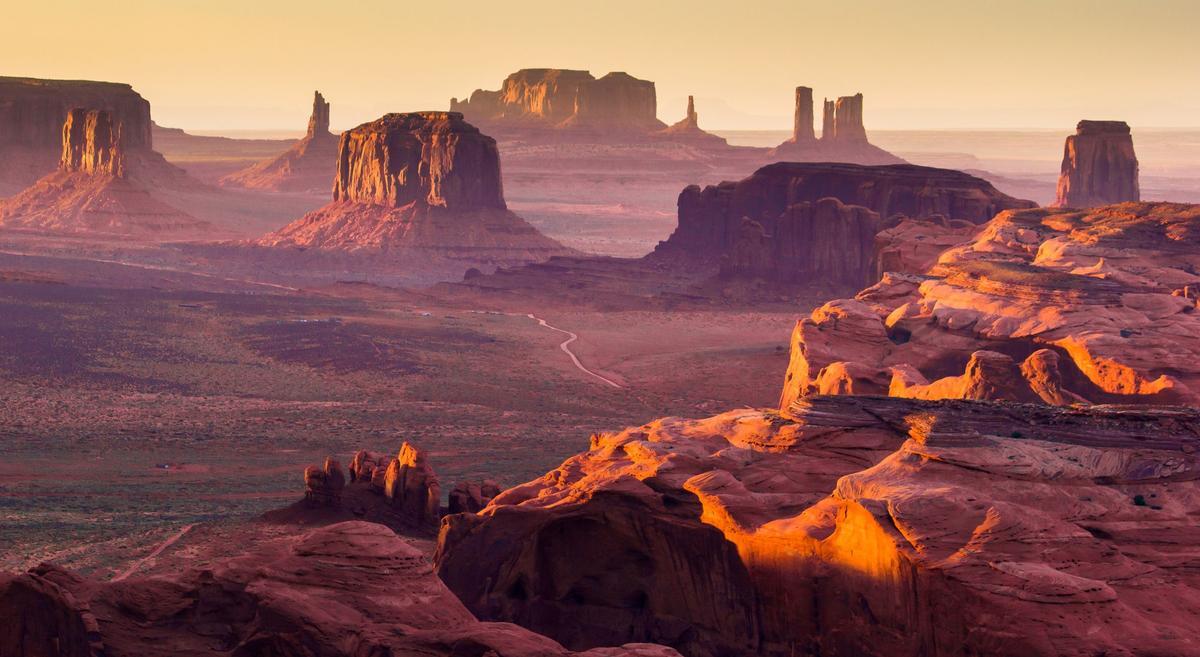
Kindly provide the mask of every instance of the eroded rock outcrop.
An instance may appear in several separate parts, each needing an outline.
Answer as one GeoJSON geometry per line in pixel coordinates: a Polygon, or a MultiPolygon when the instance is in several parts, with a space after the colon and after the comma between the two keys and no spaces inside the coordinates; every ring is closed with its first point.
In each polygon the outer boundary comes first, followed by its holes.
{"type": "Polygon", "coordinates": [[[1082,120],[1077,125],[1076,135],[1067,136],[1057,191],[1056,207],[1087,208],[1124,202],[1140,200],[1138,164],[1129,127],[1124,121],[1096,121],[1082,120]]]}
{"type": "MultiPolygon", "coordinates": [[[[24,574],[0,577],[0,656],[131,657],[137,655],[210,656],[316,655],[339,657],[414,654],[449,657],[496,655],[511,657],[566,657],[573,654],[554,641],[508,624],[479,622],[431,572],[421,552],[382,525],[364,522],[345,522],[266,543],[202,569],[193,569],[168,577],[105,582],[89,581],[49,564],[24,574]]],[[[585,657],[679,657],[669,648],[642,644],[586,653],[585,657]]]]}
{"type": "Polygon", "coordinates": [[[698,115],[695,110],[694,98],[689,95],[686,114],[684,119],[656,133],[655,137],[676,142],[691,144],[701,148],[727,148],[729,143],[723,138],[700,129],[698,115]]]}
{"type": "Polygon", "coordinates": [[[15,191],[31,185],[40,178],[55,171],[61,157],[63,139],[62,130],[70,112],[79,108],[102,110],[107,112],[113,124],[121,126],[123,148],[132,151],[150,151],[152,147],[150,104],[127,84],[85,81],[50,80],[29,78],[0,77],[0,197],[6,185],[15,191]]]}
{"type": "Polygon", "coordinates": [[[339,138],[329,131],[330,119],[330,105],[318,91],[314,93],[313,107],[305,136],[285,152],[277,157],[263,161],[223,177],[219,183],[224,186],[279,191],[327,191],[337,169],[339,138]]]}
{"type": "Polygon", "coordinates": [[[831,302],[798,323],[792,337],[792,354],[781,406],[814,392],[849,394],[888,394],[929,398],[959,397],[1027,401],[1035,398],[1049,404],[1096,403],[1200,403],[1200,316],[1186,290],[1197,283],[1200,269],[1200,206],[1164,203],[1128,203],[1085,211],[1041,209],[1006,211],[988,223],[974,239],[944,252],[922,277],[889,277],[855,297],[831,302]]]}
{"type": "Polygon", "coordinates": [[[551,130],[589,132],[599,136],[625,136],[655,132],[667,127],[656,117],[657,105],[654,82],[638,79],[623,72],[614,72],[597,79],[587,71],[555,69],[523,69],[507,77],[498,91],[476,90],[465,100],[451,99],[451,111],[462,113],[468,121],[498,134],[532,130],[551,130]]]}
{"type": "Polygon", "coordinates": [[[591,448],[536,481],[505,491],[479,513],[449,516],[443,523],[437,558],[439,575],[470,609],[483,618],[513,621],[577,647],[646,639],[673,645],[690,657],[819,654],[901,657],[1159,655],[1200,656],[1200,577],[1193,567],[1200,417],[1194,410],[1066,409],[1047,406],[840,396],[807,398],[778,412],[741,410],[702,420],[667,419],[593,438],[591,448]]]}
{"type": "Polygon", "coordinates": [[[357,250],[364,249],[400,252],[418,250],[471,262],[513,264],[570,252],[506,209],[501,182],[499,156],[494,139],[485,135],[454,112],[425,112],[406,114],[391,114],[343,133],[339,144],[332,202],[262,239],[261,244],[357,250]]]}
{"type": "Polygon", "coordinates": [[[319,506],[340,507],[342,500],[342,493],[346,483],[346,479],[339,462],[331,457],[327,457],[322,466],[311,465],[304,470],[305,500],[311,504],[319,506]]]}
{"type": "Polygon", "coordinates": [[[940,226],[939,244],[953,240],[951,235],[965,233],[964,224],[981,224],[1001,210],[1035,205],[1002,194],[986,181],[957,171],[907,165],[869,167],[850,164],[779,163],[762,168],[744,180],[705,187],[689,186],[679,196],[679,223],[671,237],[657,247],[651,258],[721,263],[726,275],[755,277],[790,283],[803,282],[855,289],[873,283],[879,276],[876,236],[883,227],[895,228],[880,245],[892,263],[916,262],[930,256],[929,249],[905,249],[900,236],[918,232],[913,226],[926,226],[925,233],[939,232],[929,227],[940,226]]]}
{"type": "Polygon", "coordinates": [[[863,95],[845,96],[832,101],[827,99],[823,102],[823,125],[820,140],[814,133],[813,93],[811,88],[802,86],[796,88],[793,133],[791,138],[768,152],[768,158],[774,161],[817,162],[845,162],[868,165],[903,164],[904,160],[869,143],[863,120],[863,95]]]}
{"type": "Polygon", "coordinates": [[[127,236],[162,237],[200,234],[212,227],[159,199],[153,193],[163,185],[188,184],[187,175],[164,161],[160,155],[143,147],[129,147],[126,127],[108,110],[77,108],[68,112],[59,132],[59,169],[11,198],[0,201],[0,227],[45,232],[68,233],[108,233],[127,236]]]}

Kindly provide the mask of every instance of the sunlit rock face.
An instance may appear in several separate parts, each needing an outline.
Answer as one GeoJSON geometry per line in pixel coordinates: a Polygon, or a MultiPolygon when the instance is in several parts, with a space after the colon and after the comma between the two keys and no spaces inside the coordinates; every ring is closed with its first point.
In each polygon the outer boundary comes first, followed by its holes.
{"type": "MultiPolygon", "coordinates": [[[[48,564],[19,575],[0,575],[0,656],[130,657],[146,655],[250,657],[316,655],[331,657],[504,655],[508,657],[568,657],[575,654],[550,639],[510,625],[479,622],[431,572],[421,552],[381,524],[349,521],[268,542],[199,568],[165,577],[98,583],[48,564]]],[[[677,652],[661,646],[634,645],[587,653],[583,657],[679,657],[677,652]]]]}
{"type": "Polygon", "coordinates": [[[1005,211],[964,244],[945,250],[922,276],[889,275],[851,299],[832,300],[796,324],[781,406],[813,393],[878,394],[929,399],[968,398],[1052,403],[1200,403],[1200,323],[1195,292],[1200,281],[1200,206],[1162,203],[1127,203],[1084,211],[1045,209],[1005,211]]]}
{"type": "Polygon", "coordinates": [[[912,165],[872,166],[822,163],[779,163],[763,167],[744,180],[705,187],[689,186],[679,196],[678,226],[667,241],[660,243],[652,257],[719,263],[728,276],[761,278],[779,282],[827,284],[857,289],[877,281],[876,234],[886,226],[893,226],[907,218],[980,224],[1001,210],[1034,204],[1004,195],[984,180],[960,172],[912,165]]]}
{"type": "Polygon", "coordinates": [[[598,130],[616,133],[650,133],[667,127],[657,119],[656,90],[653,82],[639,79],[622,72],[614,72],[597,79],[587,71],[556,69],[523,69],[507,77],[498,91],[475,90],[467,100],[451,99],[451,110],[462,113],[470,122],[495,130],[530,128],[544,128],[566,130],[598,130]]]}
{"type": "Polygon", "coordinates": [[[1140,200],[1138,164],[1129,127],[1124,121],[1085,121],[1078,122],[1076,134],[1067,137],[1057,191],[1056,207],[1087,208],[1123,202],[1140,200]]]}
{"type": "Polygon", "coordinates": [[[106,174],[120,176],[124,174],[122,127],[114,124],[111,113],[103,110],[72,109],[68,114],[63,127],[61,170],[94,174],[106,174]]]}
{"type": "Polygon", "coordinates": [[[220,181],[221,186],[278,191],[328,191],[337,166],[339,138],[329,131],[330,119],[330,105],[318,90],[314,95],[313,107],[305,136],[285,152],[277,157],[259,162],[247,168],[225,176],[220,181]]]}
{"type": "Polygon", "coordinates": [[[481,132],[455,112],[422,112],[406,114],[391,114],[343,133],[339,144],[332,202],[259,240],[263,244],[354,250],[395,251],[425,250],[427,254],[463,260],[462,270],[475,264],[521,264],[571,252],[545,236],[506,208],[502,189],[499,156],[495,140],[481,132]]]}
{"type": "Polygon", "coordinates": [[[437,559],[439,577],[478,615],[543,631],[573,648],[640,639],[666,643],[693,657],[744,655],[988,656],[1200,655],[1200,575],[1186,564],[1195,559],[1194,516],[1200,509],[1195,473],[1200,466],[1200,415],[1191,410],[1063,409],[1051,406],[839,396],[801,399],[781,412],[740,410],[702,420],[668,418],[592,439],[591,448],[542,478],[503,492],[479,513],[448,516],[443,522],[437,559]]]}
{"type": "Polygon", "coordinates": [[[150,150],[152,146],[150,104],[127,84],[103,82],[56,80],[8,77],[0,77],[0,185],[10,185],[17,189],[30,185],[39,178],[54,171],[61,160],[62,130],[72,110],[82,108],[107,111],[114,125],[121,125],[122,143],[126,150],[150,150]]]}

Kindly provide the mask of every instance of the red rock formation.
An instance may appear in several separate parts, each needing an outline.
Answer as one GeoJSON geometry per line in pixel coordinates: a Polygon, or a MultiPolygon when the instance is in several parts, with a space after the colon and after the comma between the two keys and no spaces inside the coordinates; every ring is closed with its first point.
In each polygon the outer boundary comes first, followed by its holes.
{"type": "Polygon", "coordinates": [[[1076,134],[1067,137],[1057,191],[1056,207],[1087,208],[1123,202],[1140,200],[1138,166],[1129,125],[1120,121],[1083,121],[1078,122],[1076,134]]]}
{"type": "Polygon", "coordinates": [[[817,140],[813,128],[813,108],[812,89],[808,87],[797,87],[793,134],[791,138],[768,152],[768,158],[775,161],[818,162],[845,162],[868,165],[903,164],[904,160],[875,146],[869,144],[863,123],[862,94],[839,98],[835,101],[825,100],[823,108],[823,125],[821,138],[817,140]]]}
{"type": "Polygon", "coordinates": [[[458,482],[449,493],[448,513],[452,514],[459,513],[476,513],[482,509],[502,491],[494,481],[486,480],[482,482],[458,482]]]}
{"type": "Polygon", "coordinates": [[[229,174],[219,181],[224,186],[279,191],[327,191],[337,169],[338,151],[338,137],[329,132],[330,106],[319,92],[314,93],[313,108],[305,137],[277,157],[257,163],[245,169],[229,174]]]}
{"type": "Polygon", "coordinates": [[[879,273],[875,258],[875,236],[881,226],[880,217],[900,214],[915,218],[953,219],[982,224],[1003,208],[1032,207],[1034,203],[1007,197],[984,180],[955,171],[907,165],[869,167],[847,164],[814,164],[780,163],[764,167],[746,179],[703,188],[691,186],[679,195],[679,225],[667,241],[660,243],[652,258],[714,263],[724,260],[726,274],[754,276],[778,281],[822,283],[856,288],[873,283],[879,273]],[[747,218],[761,227],[761,236],[743,228],[747,218]]]}
{"type": "Polygon", "coordinates": [[[121,141],[127,151],[150,151],[152,147],[150,105],[130,85],[104,82],[53,80],[7,77],[0,77],[0,196],[6,187],[18,191],[53,171],[61,160],[62,130],[69,113],[76,108],[106,110],[122,131],[121,141]]]}
{"type": "Polygon", "coordinates": [[[689,96],[686,115],[684,119],[654,134],[656,138],[664,139],[675,142],[690,144],[702,148],[728,148],[728,144],[725,139],[701,129],[698,124],[698,116],[695,109],[693,96],[689,96]]]}
{"type": "Polygon", "coordinates": [[[383,484],[383,493],[403,515],[417,525],[436,525],[440,516],[440,487],[438,479],[423,452],[405,441],[401,446],[398,456],[390,462],[385,472],[383,484]]]}
{"type": "Polygon", "coordinates": [[[616,641],[651,640],[672,645],[692,657],[859,655],[866,657],[1057,657],[1063,655],[1200,655],[1200,574],[1186,565],[1193,559],[1200,441],[1200,414],[1193,410],[1072,409],[963,401],[941,402],[843,396],[808,398],[782,412],[739,410],[703,420],[668,418],[593,439],[591,449],[537,480],[504,492],[480,513],[449,516],[443,523],[436,560],[440,577],[479,617],[516,622],[578,648],[616,641]]]}
{"type": "Polygon", "coordinates": [[[570,251],[540,233],[506,209],[502,191],[499,157],[495,142],[452,112],[428,112],[408,114],[391,114],[343,133],[339,146],[332,202],[262,239],[263,244],[342,249],[373,249],[392,251],[422,249],[434,255],[463,259],[465,268],[477,262],[511,264],[535,260],[570,251]]]}
{"type": "Polygon", "coordinates": [[[851,299],[832,302],[798,323],[793,334],[792,355],[781,403],[782,407],[807,394],[839,390],[929,398],[962,397],[1026,401],[1033,395],[1047,403],[1200,403],[1200,321],[1194,300],[1176,292],[1200,279],[1200,205],[1129,203],[1084,212],[1046,209],[1006,211],[988,223],[973,240],[943,252],[924,277],[909,279],[892,277],[851,299]],[[1000,385],[980,385],[985,379],[1010,381],[1000,385]],[[854,380],[835,385],[831,381],[847,376],[854,380]],[[852,311],[853,321],[833,313],[852,311]],[[982,361],[979,353],[996,352],[982,361]]]}
{"type": "Polygon", "coordinates": [[[126,146],[126,130],[107,110],[73,109],[60,129],[60,168],[13,197],[0,202],[0,227],[62,233],[107,233],[148,237],[175,237],[206,232],[210,226],[159,200],[153,193],[161,182],[186,182],[186,175],[165,162],[157,153],[144,149],[129,150],[126,146]]]}
{"type": "MultiPolygon", "coordinates": [[[[391,655],[543,657],[575,656],[554,641],[511,625],[479,622],[430,571],[420,552],[383,525],[363,522],[345,522],[266,543],[201,569],[193,569],[170,577],[107,582],[90,581],[48,564],[21,575],[0,577],[0,656],[128,657],[146,655],[250,657],[255,656],[294,656],[357,657],[391,655]]],[[[666,647],[641,644],[585,653],[580,657],[679,657],[666,647]]]]}
{"type": "Polygon", "coordinates": [[[462,113],[470,122],[496,133],[509,133],[515,130],[557,130],[582,131],[611,136],[652,133],[664,129],[664,124],[657,119],[656,94],[653,82],[638,79],[622,72],[609,73],[598,80],[586,71],[553,69],[523,69],[507,77],[499,91],[477,90],[466,100],[451,99],[451,111],[462,113]]]}
{"type": "Polygon", "coordinates": [[[331,457],[327,457],[322,468],[311,464],[304,470],[305,500],[313,505],[322,506],[337,507],[341,505],[342,493],[346,483],[345,476],[342,471],[340,463],[331,457]]]}

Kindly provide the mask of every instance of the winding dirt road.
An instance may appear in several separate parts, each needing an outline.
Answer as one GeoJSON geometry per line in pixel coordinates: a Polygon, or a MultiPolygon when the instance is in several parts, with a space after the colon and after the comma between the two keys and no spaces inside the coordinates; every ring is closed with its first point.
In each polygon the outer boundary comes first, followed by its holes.
{"type": "Polygon", "coordinates": [[[165,550],[179,540],[196,525],[194,524],[188,524],[179,531],[168,538],[156,548],[148,555],[134,563],[131,567],[113,578],[111,581],[120,581],[126,579],[137,571],[144,565],[154,559],[165,550]]]}
{"type": "Polygon", "coordinates": [[[569,356],[575,367],[589,375],[615,388],[621,389],[623,386],[585,367],[569,347],[570,344],[578,339],[578,335],[573,332],[559,328],[549,324],[543,319],[539,318],[532,314],[525,315],[531,319],[537,321],[540,325],[549,329],[569,336],[567,340],[563,341],[558,347],[569,356]]]}

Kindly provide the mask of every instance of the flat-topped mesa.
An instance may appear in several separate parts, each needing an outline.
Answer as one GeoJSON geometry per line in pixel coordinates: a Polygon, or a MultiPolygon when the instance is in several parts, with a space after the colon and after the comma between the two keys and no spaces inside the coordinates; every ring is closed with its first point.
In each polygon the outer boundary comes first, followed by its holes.
{"type": "Polygon", "coordinates": [[[91,174],[106,174],[120,177],[124,175],[124,157],[121,126],[113,122],[112,113],[106,110],[76,108],[69,112],[62,128],[62,152],[60,167],[63,171],[91,174]]]}
{"type": "Polygon", "coordinates": [[[314,94],[313,110],[308,124],[307,133],[306,133],[309,138],[328,134],[330,127],[330,105],[318,90],[314,94]]]}
{"type": "Polygon", "coordinates": [[[461,112],[470,122],[492,129],[546,128],[561,129],[588,129],[618,132],[646,133],[661,130],[666,126],[657,119],[656,90],[653,82],[639,79],[622,72],[612,72],[597,80],[588,71],[555,69],[523,69],[508,76],[498,91],[475,90],[467,100],[451,99],[451,111],[461,112]]]}
{"type": "Polygon", "coordinates": [[[389,114],[375,121],[361,125],[343,134],[339,145],[333,191],[334,202],[364,203],[398,208],[413,203],[452,210],[506,209],[502,188],[499,157],[496,142],[465,121],[459,112],[419,112],[403,114],[389,114]]]}
{"type": "Polygon", "coordinates": [[[863,121],[863,95],[860,93],[855,95],[839,97],[836,101],[825,101],[825,114],[824,121],[826,128],[830,132],[823,132],[822,139],[826,139],[836,142],[866,142],[867,138],[863,121]]]}
{"type": "Polygon", "coordinates": [[[1035,203],[1009,197],[984,180],[957,171],[910,165],[865,166],[845,163],[780,163],[765,166],[744,180],[705,187],[689,186],[679,195],[678,226],[669,239],[659,244],[651,258],[683,259],[709,267],[719,264],[726,276],[744,275],[792,283],[807,282],[867,286],[877,277],[874,242],[877,231],[898,214],[912,219],[935,218],[943,222],[957,220],[979,225],[1004,209],[1033,207],[1035,203]]]}
{"type": "Polygon", "coordinates": [[[813,91],[810,87],[798,86],[795,90],[795,102],[794,123],[792,141],[798,143],[807,143],[816,140],[814,128],[813,91]]]}
{"type": "Polygon", "coordinates": [[[1057,190],[1056,207],[1086,208],[1128,201],[1140,201],[1138,163],[1129,126],[1124,121],[1099,121],[1083,120],[1078,123],[1076,134],[1066,137],[1063,160],[1057,190]]]}

